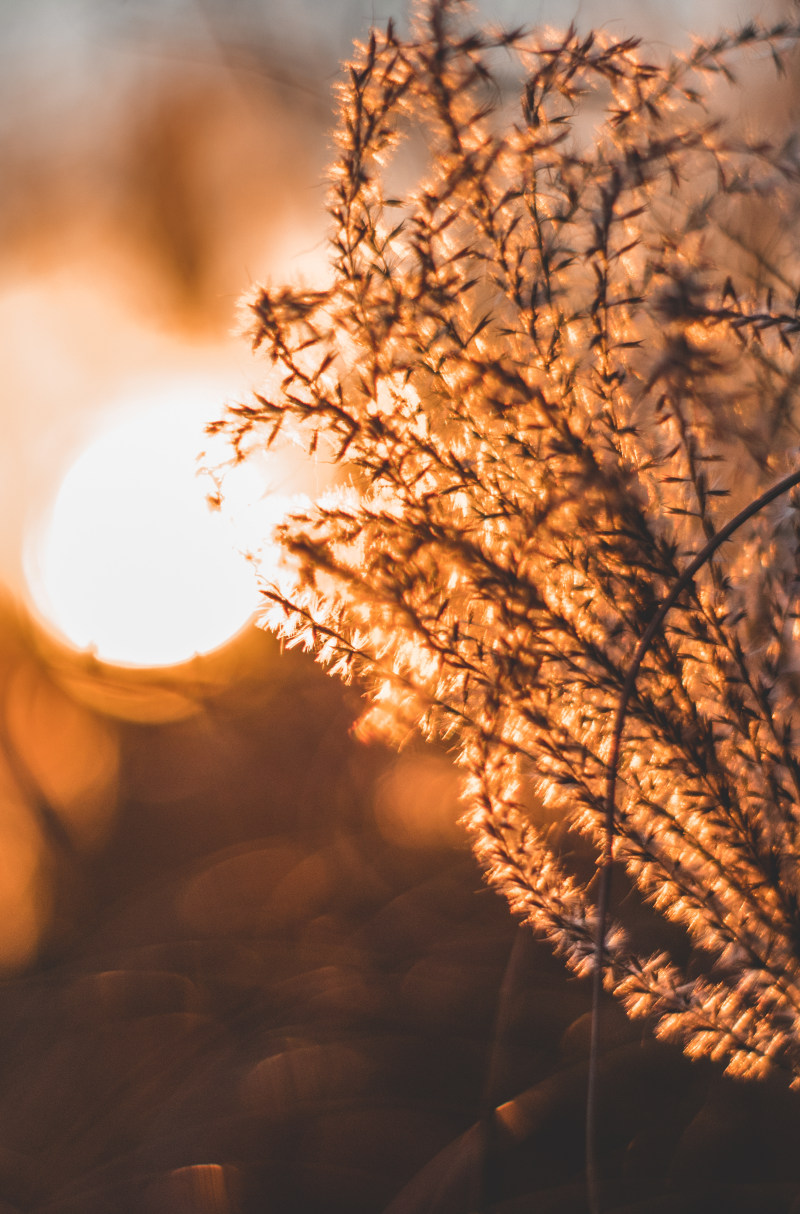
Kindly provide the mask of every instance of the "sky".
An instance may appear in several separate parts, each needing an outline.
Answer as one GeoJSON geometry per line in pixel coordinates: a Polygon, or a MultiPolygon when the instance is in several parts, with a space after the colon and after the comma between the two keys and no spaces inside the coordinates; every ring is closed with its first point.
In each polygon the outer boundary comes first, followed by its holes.
{"type": "MultiPolygon", "coordinates": [[[[239,299],[254,283],[320,274],[324,231],[322,174],[330,156],[331,87],[353,38],[393,16],[402,28],[407,6],[387,0],[296,0],[291,4],[263,0],[0,0],[0,171],[4,185],[0,206],[0,357],[4,371],[3,424],[6,439],[0,451],[0,584],[29,599],[31,537],[45,529],[58,486],[82,451],[139,393],[145,404],[202,379],[219,401],[246,399],[264,375],[236,331],[239,299]]],[[[755,13],[767,21],[780,10],[779,0],[753,6],[743,0],[721,0],[701,7],[682,0],[668,6],[624,0],[582,0],[577,6],[551,0],[497,0],[478,6],[479,16],[500,24],[605,25],[621,34],[640,33],[662,46],[687,44],[690,29],[701,35],[755,13]]]]}
{"type": "MultiPolygon", "coordinates": [[[[142,433],[124,429],[133,419],[193,401],[212,411],[260,386],[265,373],[236,332],[237,301],[253,282],[319,274],[331,86],[352,38],[406,9],[378,0],[0,0],[0,881],[0,973],[26,970],[44,946],[44,965],[29,983],[0,984],[1,1207],[104,1214],[110,1207],[215,1213],[232,1208],[216,1192],[243,1169],[262,1208],[317,1211],[373,1214],[430,1158],[410,1208],[427,1208],[430,1191],[444,1202],[466,1167],[484,1167],[480,1135],[468,1129],[483,1101],[504,1100],[519,1140],[496,1144],[512,1182],[542,1187],[567,1178],[581,1195],[586,995],[484,889],[455,820],[460,812],[452,766],[443,754],[408,747],[397,761],[351,736],[354,699],[295,652],[277,659],[277,646],[252,629],[208,665],[164,673],[100,670],[35,640],[1,600],[3,585],[24,601],[31,548],[73,470],[126,448],[145,461],[142,433]],[[122,1185],[151,1186],[146,1205],[124,1206],[122,1185]]],[[[678,1058],[642,1050],[640,1030],[620,1021],[607,1081],[623,1094],[608,1134],[644,1187],[668,1165],[687,1190],[729,1174],[732,1185],[796,1175],[795,1111],[751,1085],[744,1095],[678,1058]]],[[[668,45],[778,8],[729,0],[690,2],[496,0],[480,10],[499,23],[603,24],[668,45]]],[[[62,566],[71,564],[67,543],[105,517],[121,476],[50,537],[62,566]]],[[[153,437],[170,470],[182,461],[164,443],[168,425],[152,422],[153,437]]],[[[131,488],[143,500],[159,488],[150,472],[131,488]]],[[[290,494],[304,478],[287,468],[277,489],[290,494]]]]}

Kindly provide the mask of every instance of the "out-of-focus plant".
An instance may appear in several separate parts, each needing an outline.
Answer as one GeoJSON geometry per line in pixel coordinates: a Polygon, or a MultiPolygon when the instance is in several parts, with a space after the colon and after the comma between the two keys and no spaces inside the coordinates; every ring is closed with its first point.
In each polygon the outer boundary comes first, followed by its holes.
{"type": "MultiPolygon", "coordinates": [[[[467,772],[468,825],[489,879],[579,974],[597,957],[594,881],[570,864],[571,831],[601,851],[613,720],[633,655],[656,612],[692,560],[733,514],[788,471],[798,432],[800,262],[794,240],[800,171],[793,148],[746,134],[716,117],[715,90],[727,87],[743,54],[772,56],[779,68],[800,37],[798,26],[748,27],[654,64],[633,41],[596,33],[476,32],[463,27],[458,0],[433,0],[420,10],[408,41],[389,28],[358,48],[341,91],[331,191],[330,282],[318,289],[263,289],[251,301],[252,338],[279,372],[280,388],[233,409],[222,422],[239,453],[286,433],[341,469],[340,486],[280,526],[285,572],[264,585],[267,624],[367,690],[369,705],[361,725],[400,740],[416,728],[449,742],[467,772]],[[506,102],[510,80],[522,90],[518,108],[506,102]]],[[[746,1077],[780,1066],[800,1086],[800,615],[800,497],[795,491],[764,510],[700,568],[652,641],[630,699],[619,773],[612,853],[647,900],[688,932],[693,950],[689,966],[638,949],[622,924],[609,924],[603,952],[604,980],[632,1015],[652,1017],[657,1033],[746,1077]]]]}

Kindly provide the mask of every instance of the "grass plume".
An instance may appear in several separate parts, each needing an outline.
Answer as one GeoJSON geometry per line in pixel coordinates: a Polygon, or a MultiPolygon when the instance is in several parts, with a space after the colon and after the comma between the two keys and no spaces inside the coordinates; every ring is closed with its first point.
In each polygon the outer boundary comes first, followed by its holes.
{"type": "MultiPolygon", "coordinates": [[[[328,204],[330,283],[316,289],[260,288],[250,302],[252,341],[280,371],[281,389],[232,410],[222,423],[240,453],[283,432],[341,468],[340,487],[281,525],[285,572],[264,586],[266,624],[365,687],[369,702],[361,726],[401,740],[414,728],[447,740],[466,771],[468,825],[487,878],[580,975],[589,972],[598,955],[595,881],[570,864],[569,832],[578,832],[602,855],[613,720],[637,646],[691,563],[731,517],[796,465],[800,266],[794,246],[800,165],[794,145],[751,135],[722,120],[710,98],[733,81],[744,54],[771,56],[782,69],[800,34],[797,25],[749,26],[657,63],[635,41],[602,34],[475,31],[456,0],[433,0],[419,8],[408,40],[389,27],[358,47],[342,84],[328,204]],[[411,174],[402,141],[425,152],[411,174]],[[773,242],[757,239],[768,222],[773,242]]],[[[621,921],[606,931],[602,980],[633,1016],[648,1016],[658,1034],[747,1078],[778,1066],[800,1087],[800,624],[798,614],[800,496],[795,489],[763,510],[698,568],[650,644],[630,695],[619,761],[612,852],[642,896],[689,935],[691,964],[639,951],[621,921]]]]}

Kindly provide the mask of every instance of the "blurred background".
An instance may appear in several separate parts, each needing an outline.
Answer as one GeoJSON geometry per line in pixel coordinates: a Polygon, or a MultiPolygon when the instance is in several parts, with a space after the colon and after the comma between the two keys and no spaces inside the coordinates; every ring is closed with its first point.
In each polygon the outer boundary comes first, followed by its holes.
{"type": "MultiPolygon", "coordinates": [[[[332,85],[353,38],[407,12],[393,0],[0,0],[0,1165],[0,1214],[332,1212],[584,1211],[582,1124],[588,1036],[588,991],[511,921],[504,904],[485,889],[458,826],[458,785],[447,755],[418,744],[397,756],[351,736],[359,698],[255,628],[253,575],[232,545],[256,546],[285,496],[318,488],[324,473],[286,452],[231,474],[224,511],[207,511],[213,476],[195,476],[205,424],[267,377],[237,333],[239,299],[254,282],[317,279],[325,270],[322,174],[331,154],[332,85]]],[[[604,1145],[610,1207],[629,1210],[800,1210],[795,1101],[777,1085],[740,1089],[652,1044],[606,1008],[604,1145]]],[[[480,13],[499,23],[602,24],[670,46],[752,15],[751,3],[688,4],[496,0],[480,13]]],[[[226,458],[219,447],[206,453],[207,468],[226,458]]],[[[782,8],[757,6],[765,20],[782,8]]]]}

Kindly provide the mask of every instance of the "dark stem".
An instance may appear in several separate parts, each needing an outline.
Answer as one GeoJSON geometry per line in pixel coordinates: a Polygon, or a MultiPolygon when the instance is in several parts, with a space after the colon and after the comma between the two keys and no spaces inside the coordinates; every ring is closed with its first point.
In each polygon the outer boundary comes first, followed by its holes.
{"type": "Polygon", "coordinates": [[[592,1010],[586,1120],[586,1163],[590,1214],[601,1214],[597,1152],[597,1098],[599,1051],[599,1015],[603,986],[603,973],[605,958],[605,938],[612,882],[615,800],[619,757],[627,710],[641,665],[654,639],[660,630],[668,613],[715,551],[745,523],[767,505],[800,483],[800,468],[782,479],[744,508],[711,538],[685,569],[649,624],[638,645],[628,670],[615,714],[610,756],[608,761],[605,795],[604,845],[600,871],[597,931],[592,997],[592,1010]]]}

